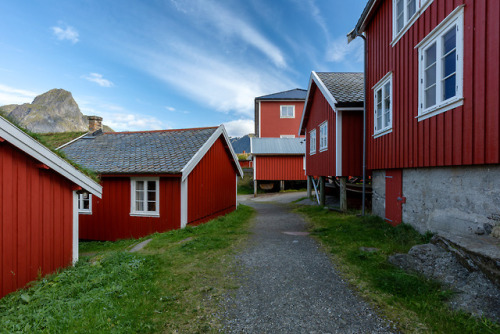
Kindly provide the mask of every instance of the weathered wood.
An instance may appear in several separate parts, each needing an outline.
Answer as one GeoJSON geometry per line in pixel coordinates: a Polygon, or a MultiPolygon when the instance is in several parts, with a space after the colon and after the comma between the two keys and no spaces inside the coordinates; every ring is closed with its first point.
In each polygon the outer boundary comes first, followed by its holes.
{"type": "Polygon", "coordinates": [[[254,197],[257,197],[258,183],[258,181],[256,180],[254,180],[254,197]]]}
{"type": "Polygon", "coordinates": [[[307,176],[307,197],[310,198],[312,194],[311,193],[312,189],[311,180],[311,176],[307,176]]]}
{"type": "Polygon", "coordinates": [[[345,177],[339,177],[340,189],[340,211],[345,212],[347,211],[347,201],[346,182],[347,178],[345,177]]]}
{"type": "Polygon", "coordinates": [[[324,207],[326,202],[325,185],[325,178],[324,176],[320,176],[319,180],[320,186],[320,206],[322,206],[324,207]]]}
{"type": "Polygon", "coordinates": [[[281,180],[280,183],[280,191],[284,191],[285,189],[285,184],[284,180],[281,180]]]}

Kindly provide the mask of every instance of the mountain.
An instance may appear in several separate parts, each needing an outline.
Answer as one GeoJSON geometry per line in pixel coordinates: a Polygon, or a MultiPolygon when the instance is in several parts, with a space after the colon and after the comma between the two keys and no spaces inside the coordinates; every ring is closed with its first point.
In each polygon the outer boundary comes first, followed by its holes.
{"type": "Polygon", "coordinates": [[[62,89],[53,89],[36,97],[31,104],[26,103],[21,105],[8,105],[0,107],[4,114],[15,121],[21,126],[33,132],[38,133],[73,132],[81,132],[88,131],[88,122],[86,117],[81,112],[71,93],[62,89]]]}
{"type": "Polygon", "coordinates": [[[254,137],[253,133],[239,138],[231,138],[231,143],[233,147],[234,152],[238,154],[243,152],[250,153],[250,137],[254,137]]]}

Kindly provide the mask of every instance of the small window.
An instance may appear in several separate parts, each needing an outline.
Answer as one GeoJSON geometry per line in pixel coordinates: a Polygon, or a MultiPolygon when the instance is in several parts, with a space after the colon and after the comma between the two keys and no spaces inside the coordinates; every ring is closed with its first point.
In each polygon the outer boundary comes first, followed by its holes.
{"type": "Polygon", "coordinates": [[[280,117],[283,118],[294,118],[295,116],[295,106],[293,105],[281,105],[280,110],[280,117]]]}
{"type": "Polygon", "coordinates": [[[389,132],[392,128],[392,73],[388,73],[387,75],[374,86],[374,135],[381,135],[389,132]]]}
{"type": "Polygon", "coordinates": [[[310,155],[312,155],[316,153],[316,129],[314,129],[309,133],[310,149],[310,155]]]}
{"type": "Polygon", "coordinates": [[[131,181],[131,215],[154,216],[159,216],[159,178],[132,178],[131,181]]]}
{"type": "Polygon", "coordinates": [[[92,213],[92,195],[86,192],[78,194],[78,211],[79,213],[90,214],[92,213]]]}
{"type": "Polygon", "coordinates": [[[295,138],[295,135],[280,135],[280,138],[295,138]]]}
{"type": "Polygon", "coordinates": [[[319,150],[322,151],[327,150],[328,146],[328,125],[327,121],[326,121],[322,123],[319,128],[320,130],[320,135],[319,150]]]}
{"type": "Polygon", "coordinates": [[[445,111],[455,107],[457,102],[460,104],[462,99],[463,73],[463,10],[459,10],[456,14],[446,19],[444,24],[440,25],[424,39],[419,48],[419,118],[424,119],[445,111]]]}
{"type": "Polygon", "coordinates": [[[418,17],[433,0],[393,0],[393,42],[394,44],[415,21],[418,17]]]}

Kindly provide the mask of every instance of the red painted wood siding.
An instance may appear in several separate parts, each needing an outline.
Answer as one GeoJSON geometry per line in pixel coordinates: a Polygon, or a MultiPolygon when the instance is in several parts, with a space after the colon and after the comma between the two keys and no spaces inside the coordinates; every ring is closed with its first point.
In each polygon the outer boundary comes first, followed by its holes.
{"type": "Polygon", "coordinates": [[[228,148],[222,138],[219,138],[212,146],[194,169],[188,176],[188,224],[196,225],[232,211],[236,208],[236,178],[237,172],[228,148]]]}
{"type": "Polygon", "coordinates": [[[336,176],[336,115],[332,108],[319,89],[313,84],[311,88],[315,91],[309,96],[312,96],[312,101],[309,113],[309,117],[307,123],[305,124],[306,132],[306,174],[313,176],[336,176]],[[326,120],[328,121],[328,150],[319,153],[319,138],[320,132],[318,126],[326,120]],[[312,155],[310,153],[310,131],[316,128],[316,153],[312,155]]]}
{"type": "Polygon", "coordinates": [[[131,181],[129,177],[108,177],[103,176],[101,182],[103,188],[102,199],[92,196],[92,215],[82,214],[79,215],[79,223],[80,239],[99,240],[103,240],[114,241],[118,239],[133,238],[139,238],[157,232],[163,232],[174,229],[180,228],[180,178],[176,177],[160,177],[160,217],[139,217],[130,215],[131,201],[131,181]]]}
{"type": "Polygon", "coordinates": [[[241,168],[252,168],[252,161],[248,160],[240,160],[239,163],[241,168]]]}
{"type": "Polygon", "coordinates": [[[260,124],[260,137],[280,137],[280,135],[293,135],[297,138],[300,125],[300,123],[304,106],[304,101],[260,101],[260,113],[261,117],[260,124]],[[280,105],[295,105],[295,118],[280,118],[280,105]]]}
{"type": "Polygon", "coordinates": [[[342,115],[342,175],[336,175],[339,176],[362,176],[362,161],[363,139],[363,111],[347,110],[349,111],[341,111],[342,115]]]}
{"type": "Polygon", "coordinates": [[[307,180],[303,167],[303,156],[257,156],[256,162],[254,167],[256,172],[256,180],[265,180],[269,181],[274,180],[307,180]]]}
{"type": "Polygon", "coordinates": [[[368,91],[367,120],[368,137],[367,156],[368,169],[403,168],[479,164],[496,164],[500,162],[500,139],[499,135],[500,119],[499,95],[500,87],[500,32],[500,0],[435,0],[425,11],[397,43],[394,47],[390,46],[392,38],[392,0],[386,0],[381,5],[367,29],[368,43],[368,87],[372,87],[389,71],[393,71],[393,129],[392,133],[373,139],[373,89],[368,91]],[[445,17],[461,4],[465,4],[464,11],[464,81],[463,85],[464,105],[427,119],[420,122],[415,118],[418,114],[418,50],[413,48],[438,25],[445,17]]]}
{"type": "Polygon", "coordinates": [[[0,146],[0,297],[25,286],[28,282],[37,278],[39,271],[43,275],[53,272],[57,269],[72,264],[72,246],[73,206],[72,183],[52,170],[39,169],[35,166],[40,163],[6,142],[2,142],[0,146]]]}

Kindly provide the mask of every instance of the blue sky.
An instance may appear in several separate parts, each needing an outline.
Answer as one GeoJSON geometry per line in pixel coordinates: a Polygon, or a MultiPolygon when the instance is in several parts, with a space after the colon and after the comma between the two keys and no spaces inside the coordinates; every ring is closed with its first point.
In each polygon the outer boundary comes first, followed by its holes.
{"type": "Polygon", "coordinates": [[[61,88],[71,91],[83,114],[103,116],[105,123],[118,131],[198,127],[225,124],[230,136],[240,136],[253,131],[253,101],[255,97],[295,88],[306,89],[311,71],[362,71],[362,45],[359,39],[347,45],[345,35],[353,28],[367,0],[164,0],[135,1],[87,0],[83,1],[17,0],[1,2],[0,49],[0,105],[16,103],[30,103],[35,96],[54,88],[61,88]]]}

